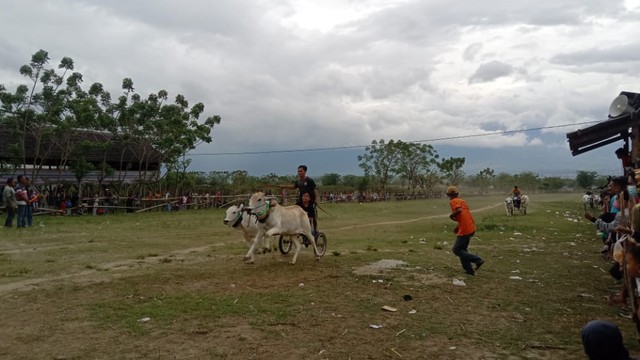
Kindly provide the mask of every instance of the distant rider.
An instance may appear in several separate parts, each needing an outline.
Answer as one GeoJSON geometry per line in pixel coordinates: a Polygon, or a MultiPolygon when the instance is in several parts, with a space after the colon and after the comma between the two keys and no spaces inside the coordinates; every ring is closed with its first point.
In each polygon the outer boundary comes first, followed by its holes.
{"type": "Polygon", "coordinates": [[[521,203],[521,199],[522,191],[517,187],[519,186],[514,186],[514,187],[510,194],[513,198],[513,203],[515,208],[520,208],[521,203]]]}

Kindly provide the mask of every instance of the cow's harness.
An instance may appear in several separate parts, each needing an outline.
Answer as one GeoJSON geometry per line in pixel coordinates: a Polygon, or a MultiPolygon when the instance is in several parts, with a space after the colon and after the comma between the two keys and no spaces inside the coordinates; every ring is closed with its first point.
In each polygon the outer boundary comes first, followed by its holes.
{"type": "Polygon", "coordinates": [[[243,220],[242,213],[243,212],[242,209],[236,213],[238,213],[238,214],[232,225],[234,228],[238,226],[242,221],[243,220]]]}
{"type": "Polygon", "coordinates": [[[270,211],[270,201],[266,201],[261,205],[254,208],[252,213],[254,214],[259,222],[264,223],[267,219],[269,215],[270,211]]]}

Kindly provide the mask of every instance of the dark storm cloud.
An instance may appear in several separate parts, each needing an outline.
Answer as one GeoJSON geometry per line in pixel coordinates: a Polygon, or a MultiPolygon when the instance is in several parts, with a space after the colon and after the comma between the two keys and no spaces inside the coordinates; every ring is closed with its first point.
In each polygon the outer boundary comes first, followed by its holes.
{"type": "Polygon", "coordinates": [[[580,67],[584,65],[603,64],[610,64],[625,63],[628,67],[633,63],[640,64],[640,57],[637,53],[637,49],[640,48],[640,43],[635,39],[618,39],[618,41],[631,41],[631,43],[623,45],[611,44],[602,44],[598,47],[593,47],[568,53],[558,54],[550,59],[551,62],[563,65],[580,67]]]}
{"type": "MultiPolygon", "coordinates": [[[[196,151],[205,152],[288,149],[366,144],[377,138],[412,140],[482,133],[496,128],[517,129],[583,121],[606,107],[620,82],[637,83],[639,67],[633,61],[633,42],[638,26],[638,12],[624,8],[624,1],[541,1],[530,3],[491,0],[480,3],[440,1],[403,1],[369,0],[356,3],[362,12],[331,27],[315,28],[305,21],[321,20],[322,14],[312,14],[316,18],[294,20],[301,5],[325,6],[324,2],[239,0],[235,1],[99,0],[0,0],[0,71],[2,84],[13,84],[22,79],[15,68],[29,61],[31,54],[42,48],[49,51],[54,67],[63,56],[72,57],[87,83],[100,80],[116,96],[122,79],[130,76],[141,95],[166,89],[172,97],[181,92],[191,103],[204,102],[206,115],[221,114],[224,122],[214,130],[214,144],[200,146],[196,151]]],[[[537,143],[535,139],[523,134],[488,139],[460,140],[455,145],[498,147],[537,143]]],[[[336,9],[354,7],[355,3],[346,0],[336,9]]]]}

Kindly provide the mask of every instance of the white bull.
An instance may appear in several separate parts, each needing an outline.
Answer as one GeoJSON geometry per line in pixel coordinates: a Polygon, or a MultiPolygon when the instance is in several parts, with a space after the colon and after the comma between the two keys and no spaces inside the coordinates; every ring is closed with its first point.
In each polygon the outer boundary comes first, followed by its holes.
{"type": "Polygon", "coordinates": [[[513,204],[513,200],[511,197],[507,197],[505,200],[505,207],[507,215],[508,216],[512,216],[513,214],[514,205],[513,204]]]}
{"type": "Polygon", "coordinates": [[[296,249],[290,264],[295,264],[301,245],[296,235],[302,235],[306,236],[313,246],[315,256],[317,261],[320,258],[314,237],[311,231],[311,225],[307,214],[302,208],[296,205],[284,207],[278,204],[274,197],[268,196],[261,192],[257,192],[251,196],[247,210],[252,214],[256,216],[258,220],[257,226],[259,231],[253,240],[252,245],[244,259],[251,263],[255,260],[253,252],[259,241],[263,236],[286,235],[292,236],[296,249]]]}
{"type": "MultiPolygon", "coordinates": [[[[258,232],[257,220],[254,216],[245,213],[243,204],[238,205],[240,206],[232,205],[226,211],[226,215],[223,223],[241,232],[242,232],[244,239],[248,242],[254,239],[258,232]]],[[[270,238],[263,238],[262,249],[263,253],[271,251],[270,238]]]]}
{"type": "Polygon", "coordinates": [[[521,200],[520,207],[520,212],[526,215],[527,213],[527,208],[529,203],[529,199],[528,195],[526,195],[522,194],[520,200],[521,200]]]}

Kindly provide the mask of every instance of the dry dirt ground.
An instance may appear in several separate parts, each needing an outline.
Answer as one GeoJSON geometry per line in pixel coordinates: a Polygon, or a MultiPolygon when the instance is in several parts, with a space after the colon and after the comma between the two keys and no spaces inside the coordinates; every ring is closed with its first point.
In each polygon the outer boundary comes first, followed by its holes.
{"type": "MultiPolygon", "coordinates": [[[[8,359],[138,359],[147,358],[170,359],[430,359],[505,359],[505,354],[478,352],[473,344],[465,341],[465,332],[469,331],[480,337],[483,324],[471,314],[447,336],[434,336],[428,329],[418,326],[419,319],[432,318],[440,305],[454,308],[455,288],[439,295],[441,301],[433,301],[422,285],[449,285],[450,280],[423,269],[395,268],[403,261],[390,259],[353,269],[352,274],[345,277],[344,269],[318,268],[307,257],[303,272],[268,273],[272,266],[288,267],[288,258],[276,259],[281,255],[265,255],[275,257],[269,267],[253,274],[254,266],[229,271],[228,265],[238,262],[238,256],[206,258],[225,266],[221,268],[206,265],[207,272],[215,272],[215,276],[200,274],[201,265],[193,252],[189,256],[177,255],[172,257],[172,263],[151,263],[119,264],[110,270],[90,271],[25,283],[31,290],[16,291],[3,286],[2,305],[2,320],[0,355],[8,359]],[[117,319],[102,325],[91,315],[94,304],[115,299],[124,306],[154,302],[160,305],[174,295],[180,300],[185,294],[212,299],[241,297],[251,299],[242,312],[256,313],[256,318],[232,315],[214,319],[188,315],[160,322],[153,318],[139,326],[144,330],[132,330],[117,319]],[[293,314],[282,320],[260,318],[257,313],[265,301],[284,301],[270,294],[272,289],[289,289],[308,301],[290,304],[293,314]],[[397,312],[380,312],[374,316],[358,313],[353,307],[379,308],[382,303],[397,308],[397,312]],[[325,298],[322,288],[331,287],[331,298],[325,298]],[[149,270],[160,273],[151,276],[145,275],[149,270]],[[412,301],[405,301],[404,295],[411,295],[412,301]],[[377,330],[371,325],[381,325],[377,330]]],[[[135,322],[147,317],[143,312],[128,321],[135,322]]]]}
{"type": "MultiPolygon", "coordinates": [[[[289,257],[275,252],[257,256],[257,263],[249,266],[239,260],[246,248],[234,234],[210,245],[191,247],[117,261],[94,264],[87,258],[87,267],[28,279],[8,274],[0,285],[0,358],[5,359],[481,359],[573,359],[581,350],[573,347],[496,340],[494,334],[524,323],[526,316],[511,308],[502,308],[500,300],[489,295],[501,285],[481,277],[461,278],[469,286],[452,286],[451,268],[438,263],[428,265],[416,260],[421,254],[405,248],[380,251],[354,250],[338,255],[328,253],[317,263],[308,249],[303,249],[295,267],[288,265],[289,257]],[[395,312],[382,310],[383,305],[395,308],[395,312]],[[478,312],[475,306],[492,312],[478,312]],[[379,260],[382,251],[385,259],[379,260]]],[[[47,251],[58,245],[42,243],[4,251],[4,257],[16,252],[47,251]]],[[[365,226],[404,224],[446,215],[374,224],[365,226]]],[[[360,225],[337,227],[334,232],[357,229],[360,225]]],[[[475,212],[496,208],[492,205],[475,212]]],[[[195,235],[189,232],[174,237],[195,235]]]]}

